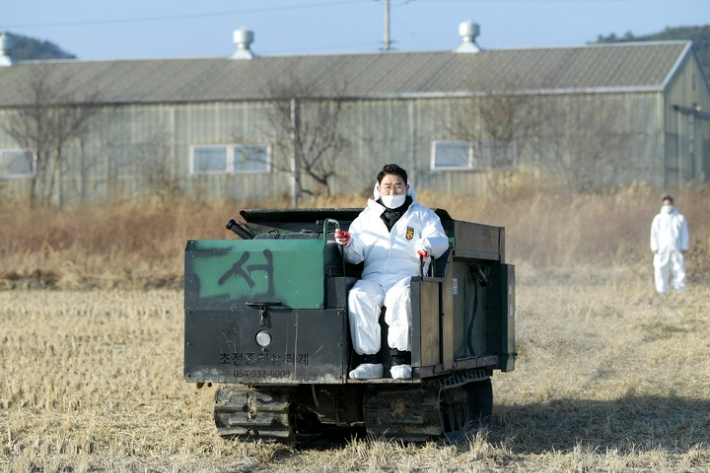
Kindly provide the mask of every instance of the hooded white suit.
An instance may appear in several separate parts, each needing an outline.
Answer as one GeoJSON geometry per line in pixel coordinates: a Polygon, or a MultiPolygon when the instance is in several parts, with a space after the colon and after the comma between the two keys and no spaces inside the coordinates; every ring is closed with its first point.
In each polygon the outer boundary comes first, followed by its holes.
{"type": "MultiPolygon", "coordinates": [[[[350,327],[355,351],[362,355],[375,355],[381,350],[381,333],[378,321],[382,305],[387,307],[385,320],[389,326],[388,345],[402,351],[411,351],[410,329],[411,323],[410,278],[419,273],[419,261],[415,248],[415,242],[420,239],[428,240],[429,251],[435,258],[440,256],[448,249],[448,240],[438,216],[430,209],[415,202],[415,195],[410,185],[409,194],[414,201],[390,231],[380,216],[387,208],[373,200],[368,200],[368,205],[351,224],[349,229],[352,239],[344,253],[347,261],[354,264],[365,262],[362,277],[350,291],[348,300],[350,327]]],[[[376,199],[380,196],[375,192],[376,199]]]]}
{"type": "Polygon", "coordinates": [[[654,259],[654,271],[656,290],[660,293],[666,292],[669,288],[669,270],[673,275],[672,285],[679,291],[684,291],[686,277],[684,260],[682,252],[689,248],[689,233],[686,218],[674,208],[670,213],[661,212],[652,220],[650,248],[655,252],[654,259]]]}

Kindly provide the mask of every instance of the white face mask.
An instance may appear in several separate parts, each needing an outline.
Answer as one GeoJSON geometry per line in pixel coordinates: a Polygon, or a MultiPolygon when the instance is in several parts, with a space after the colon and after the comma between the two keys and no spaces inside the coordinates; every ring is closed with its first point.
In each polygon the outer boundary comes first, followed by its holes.
{"type": "Polygon", "coordinates": [[[661,207],[661,211],[666,214],[671,214],[674,208],[672,205],[664,205],[661,207]]]}
{"type": "Polygon", "coordinates": [[[406,199],[406,195],[382,195],[381,198],[383,205],[391,209],[395,209],[403,205],[406,199]]]}

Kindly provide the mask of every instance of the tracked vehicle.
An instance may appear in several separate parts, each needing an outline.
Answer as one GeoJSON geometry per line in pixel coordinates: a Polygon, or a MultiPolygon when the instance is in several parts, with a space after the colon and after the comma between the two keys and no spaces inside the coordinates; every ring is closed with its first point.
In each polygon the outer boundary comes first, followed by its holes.
{"type": "MultiPolygon", "coordinates": [[[[350,380],[347,373],[359,363],[352,349],[348,322],[347,293],[360,275],[363,266],[346,263],[332,235],[336,228],[346,230],[362,209],[299,209],[291,210],[241,210],[242,224],[231,220],[227,226],[242,238],[189,241],[186,246],[184,295],[185,317],[184,377],[189,383],[216,383],[214,418],[220,436],[291,443],[341,427],[359,428],[374,436],[408,441],[457,440],[491,419],[493,401],[491,377],[495,370],[510,371],[514,369],[515,266],[505,263],[505,228],[453,220],[445,210],[436,210],[449,239],[449,250],[430,266],[430,273],[412,277],[412,380],[394,380],[388,377],[388,356],[382,356],[386,377],[375,380],[350,380]]],[[[385,318],[381,316],[383,347],[387,347],[385,318]]]]}

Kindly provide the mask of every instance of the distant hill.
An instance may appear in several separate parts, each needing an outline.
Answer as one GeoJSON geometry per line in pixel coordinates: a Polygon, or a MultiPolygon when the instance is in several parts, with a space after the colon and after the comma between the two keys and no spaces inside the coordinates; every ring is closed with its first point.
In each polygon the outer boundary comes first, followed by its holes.
{"type": "Polygon", "coordinates": [[[19,61],[27,60],[46,59],[76,59],[76,56],[64,50],[52,42],[39,40],[25,36],[8,32],[7,35],[11,37],[14,41],[14,46],[12,54],[15,59],[19,61]]]}
{"type": "Polygon", "coordinates": [[[663,32],[641,36],[635,36],[631,32],[627,32],[624,36],[618,37],[613,33],[608,36],[599,35],[596,43],[609,43],[639,41],[678,40],[691,40],[696,54],[710,86],[710,25],[696,27],[667,27],[663,32]]]}

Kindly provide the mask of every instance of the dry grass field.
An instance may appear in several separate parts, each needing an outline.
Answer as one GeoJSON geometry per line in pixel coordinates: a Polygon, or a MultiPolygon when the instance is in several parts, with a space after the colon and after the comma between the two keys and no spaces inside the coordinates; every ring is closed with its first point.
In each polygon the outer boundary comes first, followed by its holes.
{"type": "MultiPolygon", "coordinates": [[[[280,446],[229,442],[218,438],[211,417],[213,387],[198,388],[182,381],[182,294],[180,287],[182,248],[187,238],[227,238],[224,223],[238,213],[230,204],[124,205],[99,212],[86,209],[0,211],[0,311],[0,470],[11,472],[146,472],[437,471],[643,472],[710,472],[710,293],[708,256],[710,245],[710,205],[706,189],[684,189],[675,199],[689,220],[694,247],[689,255],[689,291],[661,298],[653,292],[647,230],[661,197],[640,186],[601,195],[585,196],[519,194],[503,201],[462,202],[461,197],[420,196],[428,205],[446,208],[457,218],[507,226],[508,260],[517,264],[517,339],[519,356],[515,372],[494,375],[494,421],[488,429],[457,445],[402,445],[369,438],[353,439],[337,447],[292,449],[280,446]]],[[[360,198],[316,201],[317,205],[358,206],[360,198]]]]}

